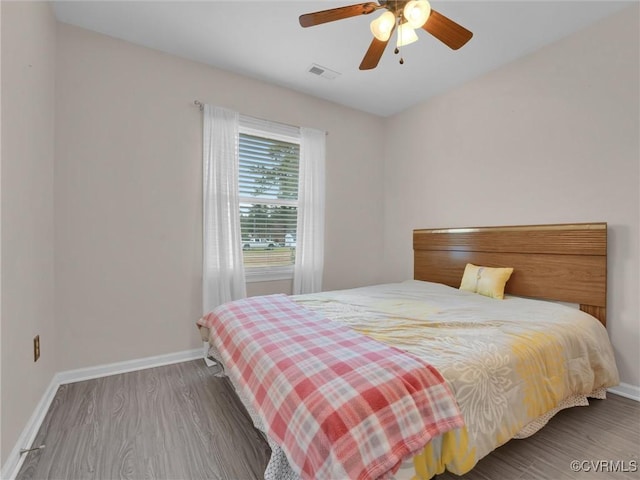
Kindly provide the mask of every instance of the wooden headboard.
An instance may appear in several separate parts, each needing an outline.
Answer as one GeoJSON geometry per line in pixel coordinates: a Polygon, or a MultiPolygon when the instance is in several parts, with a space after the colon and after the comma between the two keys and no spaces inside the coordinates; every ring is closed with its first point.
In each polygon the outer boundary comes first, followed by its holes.
{"type": "Polygon", "coordinates": [[[414,265],[414,278],[459,287],[466,263],[494,267],[513,267],[514,271],[506,286],[505,293],[541,299],[567,302],[579,304],[581,309],[597,318],[606,326],[607,223],[582,223],[578,224],[568,224],[432,229],[421,229],[413,231],[414,265]]]}

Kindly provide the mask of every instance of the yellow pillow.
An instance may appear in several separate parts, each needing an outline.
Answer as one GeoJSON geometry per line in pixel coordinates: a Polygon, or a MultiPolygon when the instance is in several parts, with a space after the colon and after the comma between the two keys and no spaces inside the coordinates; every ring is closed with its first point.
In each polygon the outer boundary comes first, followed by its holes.
{"type": "Polygon", "coordinates": [[[513,268],[497,268],[478,266],[468,263],[465,268],[462,280],[459,289],[479,294],[493,298],[500,299],[504,299],[504,290],[506,283],[509,279],[513,271],[513,268]]]}

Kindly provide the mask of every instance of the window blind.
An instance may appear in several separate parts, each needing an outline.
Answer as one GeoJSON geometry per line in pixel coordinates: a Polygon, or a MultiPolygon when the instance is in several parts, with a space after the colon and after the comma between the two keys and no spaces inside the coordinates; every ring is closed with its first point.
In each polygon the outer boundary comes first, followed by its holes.
{"type": "Polygon", "coordinates": [[[298,182],[300,147],[299,142],[295,138],[273,132],[260,132],[254,125],[241,127],[239,138],[239,179],[241,235],[245,268],[247,274],[258,271],[269,274],[286,266],[291,273],[295,258],[298,194],[298,182]]]}

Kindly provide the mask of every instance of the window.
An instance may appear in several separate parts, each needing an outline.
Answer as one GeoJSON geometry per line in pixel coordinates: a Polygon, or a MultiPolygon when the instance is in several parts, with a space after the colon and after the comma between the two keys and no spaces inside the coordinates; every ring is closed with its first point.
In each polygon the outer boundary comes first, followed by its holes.
{"type": "Polygon", "coordinates": [[[236,111],[204,104],[203,123],[203,311],[207,312],[224,302],[246,297],[246,281],[259,281],[279,279],[292,279],[292,294],[303,294],[321,291],[324,266],[324,228],[326,132],[314,128],[289,126],[241,115],[236,111]]]}
{"type": "Polygon", "coordinates": [[[247,280],[260,281],[293,278],[293,266],[295,262],[297,217],[298,213],[298,184],[300,149],[300,141],[296,128],[284,133],[275,131],[273,125],[248,125],[241,116],[239,142],[239,209],[244,268],[247,280]]]}

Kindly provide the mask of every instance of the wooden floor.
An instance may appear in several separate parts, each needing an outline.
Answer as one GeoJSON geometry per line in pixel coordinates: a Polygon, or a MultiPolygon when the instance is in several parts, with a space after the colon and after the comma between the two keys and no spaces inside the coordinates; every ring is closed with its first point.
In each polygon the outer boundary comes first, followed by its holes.
{"type": "Polygon", "coordinates": [[[33,445],[45,444],[46,448],[29,454],[17,477],[21,479],[210,479],[247,479],[262,478],[270,453],[270,448],[253,426],[244,408],[236,398],[227,379],[214,377],[215,368],[207,368],[202,360],[187,362],[112,376],[60,386],[33,445]]]}
{"type": "MultiPolygon", "coordinates": [[[[61,386],[33,445],[46,444],[44,449],[29,453],[18,475],[17,479],[261,479],[271,450],[262,437],[254,430],[246,412],[235,396],[227,380],[213,376],[215,369],[207,368],[202,360],[188,362],[118,375],[61,386]]],[[[438,480],[466,479],[470,480],[561,479],[577,478],[592,480],[607,478],[617,480],[640,479],[640,472],[597,473],[593,472],[572,473],[570,461],[621,461],[616,468],[632,470],[631,459],[640,463],[640,403],[610,394],[606,401],[592,401],[592,406],[575,408],[561,412],[540,432],[526,440],[513,440],[484,459],[467,475],[460,477],[450,474],[439,475],[438,480]]]]}

